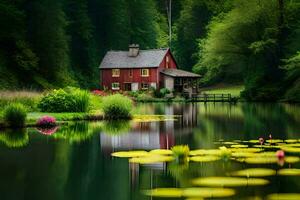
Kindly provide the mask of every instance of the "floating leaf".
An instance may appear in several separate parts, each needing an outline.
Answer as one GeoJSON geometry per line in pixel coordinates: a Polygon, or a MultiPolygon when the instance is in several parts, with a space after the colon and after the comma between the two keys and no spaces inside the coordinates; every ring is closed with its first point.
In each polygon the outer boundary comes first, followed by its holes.
{"type": "Polygon", "coordinates": [[[285,176],[300,176],[300,169],[281,169],[278,171],[278,175],[285,176]]]}
{"type": "Polygon", "coordinates": [[[259,186],[268,184],[269,182],[268,180],[257,178],[246,178],[228,177],[207,177],[203,178],[200,178],[193,180],[193,183],[197,185],[203,186],[220,187],[231,187],[250,186],[259,186]]]}
{"type": "Polygon", "coordinates": [[[284,142],[289,143],[297,143],[299,141],[296,139],[286,139],[288,140],[284,140],[284,142]]]}
{"type": "Polygon", "coordinates": [[[155,188],[157,189],[148,190],[144,191],[144,194],[148,196],[157,197],[163,197],[172,198],[181,197],[183,192],[182,189],[176,188],[155,188]]]}
{"type": "Polygon", "coordinates": [[[286,146],[282,146],[281,149],[286,152],[291,153],[300,153],[300,148],[290,147],[286,146]]]}
{"type": "Polygon", "coordinates": [[[231,154],[232,157],[239,158],[250,157],[254,157],[258,155],[256,153],[248,152],[235,152],[231,154]]]}
{"type": "Polygon", "coordinates": [[[260,152],[263,150],[260,148],[231,148],[229,149],[233,152],[248,152],[251,153],[260,152]]]}
{"type": "Polygon", "coordinates": [[[248,169],[237,171],[230,174],[234,176],[238,176],[255,177],[260,177],[271,176],[276,175],[276,171],[271,169],[261,168],[252,168],[248,169]]]}
{"type": "Polygon", "coordinates": [[[284,160],[286,163],[296,163],[300,161],[300,158],[299,157],[289,156],[287,157],[285,157],[284,160]]]}
{"type": "Polygon", "coordinates": [[[243,161],[249,164],[268,164],[277,163],[278,161],[277,157],[273,156],[275,157],[253,157],[247,158],[243,161]]]}
{"type": "Polygon", "coordinates": [[[220,160],[220,157],[216,156],[194,156],[189,158],[190,161],[199,162],[210,162],[220,160]]]}
{"type": "MultiPolygon", "coordinates": [[[[277,157],[273,156],[275,157],[261,156],[263,157],[250,157],[245,159],[244,162],[248,163],[249,164],[268,164],[277,163],[279,161],[277,157]]],[[[295,163],[300,161],[299,157],[298,157],[289,156],[284,158],[284,162],[289,163],[295,163]]]]}
{"type": "Polygon", "coordinates": [[[231,148],[247,148],[249,146],[247,145],[235,144],[237,145],[231,145],[231,148]]]}
{"type": "Polygon", "coordinates": [[[166,149],[154,149],[156,150],[152,150],[148,153],[154,154],[163,155],[171,155],[174,153],[170,150],[166,149]]]}
{"type": "Polygon", "coordinates": [[[218,149],[201,149],[197,150],[193,150],[189,152],[191,153],[188,153],[192,156],[199,155],[215,155],[217,156],[222,154],[222,151],[218,149]]]}
{"type": "Polygon", "coordinates": [[[115,152],[111,154],[112,156],[117,157],[125,158],[138,157],[147,156],[148,154],[148,152],[144,151],[122,151],[120,152],[115,152]]]}
{"type": "Polygon", "coordinates": [[[222,144],[227,145],[237,145],[239,143],[235,142],[222,142],[222,144]]]}
{"type": "Polygon", "coordinates": [[[284,144],[283,147],[300,147],[300,143],[294,143],[296,144],[292,143],[290,144],[284,144]]]}
{"type": "Polygon", "coordinates": [[[236,192],[232,189],[224,188],[185,188],[187,189],[183,189],[183,191],[182,196],[187,197],[193,197],[210,198],[227,197],[233,196],[235,193],[236,192]]]}
{"type": "Polygon", "coordinates": [[[271,194],[267,196],[267,200],[299,200],[300,198],[300,193],[279,193],[277,194],[271,194]]]}
{"type": "Polygon", "coordinates": [[[270,139],[265,141],[268,143],[283,143],[283,140],[281,139],[270,139]]]}
{"type": "Polygon", "coordinates": [[[280,146],[276,145],[277,146],[273,145],[255,145],[252,147],[259,148],[272,149],[276,149],[274,148],[278,149],[276,148],[282,148],[280,146]]]}
{"type": "Polygon", "coordinates": [[[155,155],[153,156],[139,157],[135,157],[130,159],[129,162],[134,163],[144,164],[159,163],[166,162],[170,162],[174,160],[174,157],[170,156],[163,156],[159,155],[155,155]]]}
{"type": "Polygon", "coordinates": [[[252,143],[259,143],[261,142],[257,139],[258,140],[250,140],[247,142],[252,143]]]}

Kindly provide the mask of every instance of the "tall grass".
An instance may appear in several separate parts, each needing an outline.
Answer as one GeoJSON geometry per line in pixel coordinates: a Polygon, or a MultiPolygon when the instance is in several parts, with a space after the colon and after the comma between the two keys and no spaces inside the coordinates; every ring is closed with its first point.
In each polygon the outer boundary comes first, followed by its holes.
{"type": "Polygon", "coordinates": [[[22,104],[18,103],[13,103],[7,106],[6,106],[3,112],[3,115],[4,121],[8,126],[13,127],[24,127],[27,114],[26,109],[22,104]]]}
{"type": "Polygon", "coordinates": [[[0,108],[2,108],[12,103],[19,103],[24,105],[28,111],[36,111],[38,110],[37,105],[42,95],[40,92],[30,91],[23,90],[21,91],[0,91],[0,108]]]}
{"type": "Polygon", "coordinates": [[[91,98],[90,99],[91,94],[87,91],[76,88],[69,87],[64,89],[54,90],[50,92],[41,98],[41,100],[38,105],[38,106],[42,112],[54,112],[58,113],[63,112],[86,112],[89,110],[91,98]]]}
{"type": "Polygon", "coordinates": [[[105,119],[111,120],[120,119],[129,119],[132,117],[131,114],[133,104],[130,98],[127,97],[120,94],[114,94],[116,95],[112,95],[104,97],[102,103],[102,108],[104,113],[105,119]]]}

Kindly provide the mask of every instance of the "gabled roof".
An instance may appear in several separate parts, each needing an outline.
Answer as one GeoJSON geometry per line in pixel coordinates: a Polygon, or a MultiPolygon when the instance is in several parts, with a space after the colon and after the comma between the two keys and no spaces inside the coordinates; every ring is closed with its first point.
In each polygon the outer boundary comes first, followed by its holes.
{"type": "Polygon", "coordinates": [[[132,57],[128,56],[128,51],[111,51],[107,52],[101,63],[99,67],[101,69],[123,68],[152,68],[159,67],[159,66],[169,49],[154,49],[152,50],[140,50],[138,56],[134,57],[132,57]]]}
{"type": "Polygon", "coordinates": [[[169,76],[174,77],[192,78],[200,78],[201,76],[201,75],[190,72],[177,69],[165,69],[160,72],[162,73],[169,76]]]}

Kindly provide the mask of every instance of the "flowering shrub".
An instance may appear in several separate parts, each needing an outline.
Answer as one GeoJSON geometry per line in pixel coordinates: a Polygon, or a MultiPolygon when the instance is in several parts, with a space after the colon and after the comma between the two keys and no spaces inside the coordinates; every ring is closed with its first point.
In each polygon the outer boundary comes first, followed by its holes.
{"type": "Polygon", "coordinates": [[[54,126],[56,127],[46,128],[40,128],[36,129],[39,130],[37,131],[44,135],[51,135],[57,132],[58,128],[58,126],[54,126]]]}
{"type": "Polygon", "coordinates": [[[107,96],[108,95],[105,91],[97,90],[93,90],[92,93],[96,95],[103,96],[107,96]]]}
{"type": "Polygon", "coordinates": [[[48,116],[45,116],[41,117],[39,120],[38,118],[37,125],[37,126],[42,127],[51,127],[56,126],[56,119],[54,117],[48,116]]]}

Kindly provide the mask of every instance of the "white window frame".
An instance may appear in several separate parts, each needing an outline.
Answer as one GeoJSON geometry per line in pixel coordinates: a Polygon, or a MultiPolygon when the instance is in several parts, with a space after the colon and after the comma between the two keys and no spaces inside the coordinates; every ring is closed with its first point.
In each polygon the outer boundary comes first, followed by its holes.
{"type": "Polygon", "coordinates": [[[112,90],[120,90],[120,83],[118,82],[113,82],[111,85],[112,90]],[[117,86],[116,87],[116,85],[117,85],[117,86]]]}
{"type": "Polygon", "coordinates": [[[144,90],[148,90],[150,86],[149,83],[141,83],[141,89],[144,90]],[[147,85],[147,87],[143,87],[146,85],[147,85]]]}
{"type": "Polygon", "coordinates": [[[112,77],[120,77],[120,69],[112,69],[112,77]]]}
{"type": "Polygon", "coordinates": [[[141,69],[141,76],[144,77],[149,77],[149,72],[150,74],[149,69],[141,69]],[[146,72],[148,73],[143,73],[146,72]]]}

